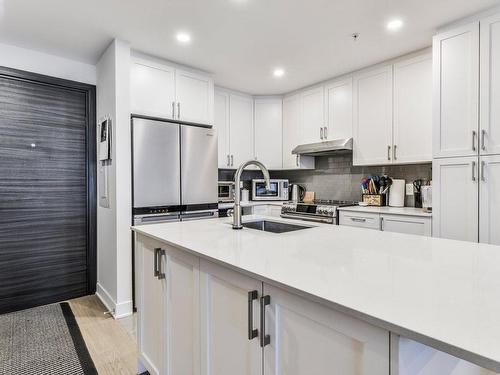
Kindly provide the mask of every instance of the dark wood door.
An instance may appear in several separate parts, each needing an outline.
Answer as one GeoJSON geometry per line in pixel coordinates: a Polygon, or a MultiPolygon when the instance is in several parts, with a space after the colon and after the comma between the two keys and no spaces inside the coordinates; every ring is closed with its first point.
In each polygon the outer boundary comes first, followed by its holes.
{"type": "Polygon", "coordinates": [[[89,90],[67,86],[65,81],[48,79],[38,76],[28,75],[28,79],[22,74],[0,74],[0,313],[77,297],[91,293],[94,275],[92,255],[89,251],[94,240],[90,225],[95,221],[91,216],[96,211],[90,208],[95,181],[95,158],[89,153],[95,140],[89,128],[93,123],[89,90]]]}

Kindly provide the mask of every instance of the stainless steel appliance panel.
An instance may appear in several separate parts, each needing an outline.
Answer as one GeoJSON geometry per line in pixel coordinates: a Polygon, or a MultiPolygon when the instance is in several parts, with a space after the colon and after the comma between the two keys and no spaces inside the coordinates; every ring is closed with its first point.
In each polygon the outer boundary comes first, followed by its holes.
{"type": "Polygon", "coordinates": [[[180,215],[178,214],[159,214],[157,215],[135,215],[133,218],[134,225],[141,225],[158,223],[171,222],[176,222],[180,221],[180,215]]]}
{"type": "Polygon", "coordinates": [[[180,215],[181,221],[191,221],[195,220],[208,219],[215,218],[219,217],[219,212],[217,208],[213,210],[194,211],[183,213],[180,215]]]}
{"type": "Polygon", "coordinates": [[[133,204],[134,208],[143,207],[180,205],[180,146],[179,135],[180,129],[178,124],[158,121],[133,118],[133,204]]]}
{"type": "Polygon", "coordinates": [[[215,129],[181,125],[181,155],[182,173],[181,177],[182,205],[190,205],[218,203],[218,167],[217,134],[215,129]]]}

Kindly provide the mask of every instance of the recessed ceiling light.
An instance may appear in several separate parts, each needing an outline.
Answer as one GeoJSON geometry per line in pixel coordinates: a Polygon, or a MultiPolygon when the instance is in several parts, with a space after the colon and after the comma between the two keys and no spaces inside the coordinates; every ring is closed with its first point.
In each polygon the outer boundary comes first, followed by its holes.
{"type": "Polygon", "coordinates": [[[274,76],[277,77],[283,77],[285,73],[284,69],[280,68],[276,68],[273,73],[274,76]]]}
{"type": "Polygon", "coordinates": [[[389,21],[386,26],[388,30],[392,31],[396,31],[400,29],[403,25],[403,21],[400,19],[396,19],[389,21]]]}
{"type": "Polygon", "coordinates": [[[178,34],[177,32],[176,38],[179,43],[186,44],[190,42],[191,40],[191,36],[187,33],[183,32],[179,32],[178,34]]]}

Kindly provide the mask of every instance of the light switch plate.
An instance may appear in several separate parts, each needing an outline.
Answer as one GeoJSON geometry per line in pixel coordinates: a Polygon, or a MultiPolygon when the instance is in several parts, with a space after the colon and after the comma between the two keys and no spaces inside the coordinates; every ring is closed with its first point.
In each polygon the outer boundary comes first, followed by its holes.
{"type": "Polygon", "coordinates": [[[413,184],[409,183],[411,184],[406,184],[406,195],[409,196],[413,196],[414,194],[414,189],[413,184]]]}

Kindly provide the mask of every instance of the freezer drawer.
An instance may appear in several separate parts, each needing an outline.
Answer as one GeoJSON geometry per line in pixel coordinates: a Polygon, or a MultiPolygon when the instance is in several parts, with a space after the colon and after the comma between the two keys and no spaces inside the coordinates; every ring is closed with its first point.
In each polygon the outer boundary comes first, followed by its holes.
{"type": "Polygon", "coordinates": [[[133,207],[172,206],[180,205],[180,125],[173,123],[134,118],[132,123],[133,167],[133,207]]]}
{"type": "Polygon", "coordinates": [[[209,204],[218,202],[218,165],[217,134],[215,129],[201,127],[181,125],[181,177],[182,205],[187,206],[201,204],[209,204]]]}

